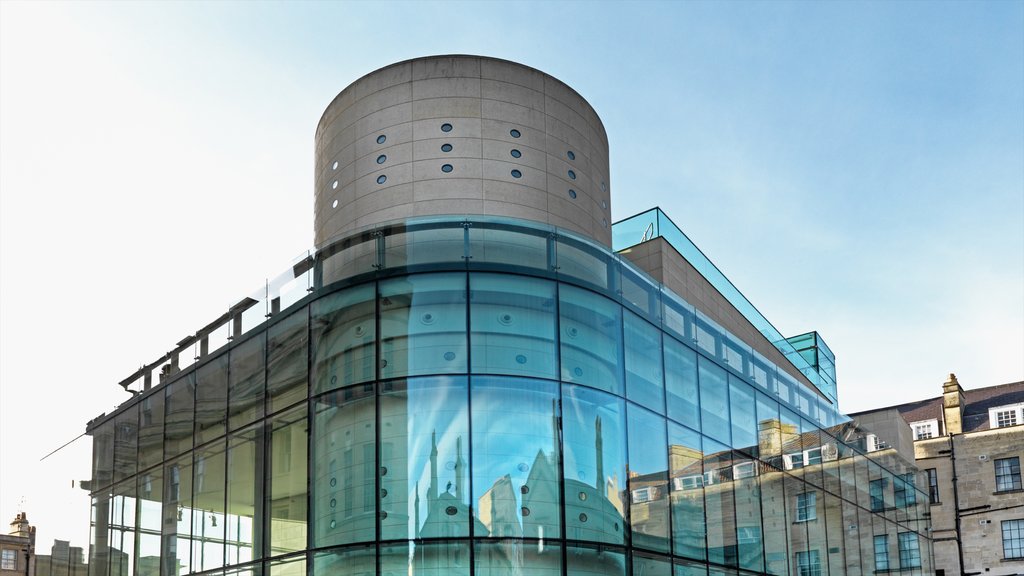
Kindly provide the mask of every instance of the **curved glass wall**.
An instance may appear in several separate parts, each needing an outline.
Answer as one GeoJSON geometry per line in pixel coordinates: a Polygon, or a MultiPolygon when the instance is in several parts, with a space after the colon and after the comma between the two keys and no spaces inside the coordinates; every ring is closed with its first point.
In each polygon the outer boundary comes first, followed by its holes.
{"type": "MultiPolygon", "coordinates": [[[[918,566],[900,566],[900,571],[923,574],[931,569],[924,485],[892,449],[865,454],[861,433],[819,398],[688,306],[609,254],[577,238],[554,238],[506,224],[474,227],[437,221],[438,227],[402,231],[434,246],[373,244],[371,261],[400,256],[402,265],[361,274],[342,274],[276,312],[223,347],[141,394],[91,430],[94,438],[92,575],[108,575],[533,574],[541,575],[860,574],[874,572],[876,536],[919,546],[918,566]]],[[[325,257],[310,272],[325,275],[331,258],[359,253],[358,242],[325,257]]]]}

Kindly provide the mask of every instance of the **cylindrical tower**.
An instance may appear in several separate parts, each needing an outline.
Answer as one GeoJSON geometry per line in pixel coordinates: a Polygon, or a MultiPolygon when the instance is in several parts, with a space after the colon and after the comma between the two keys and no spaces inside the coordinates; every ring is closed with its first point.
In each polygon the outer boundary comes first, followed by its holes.
{"type": "Polygon", "coordinates": [[[391,65],[364,76],[343,90],[326,109],[317,127],[315,143],[315,241],[318,248],[337,236],[373,225],[418,216],[451,215],[490,215],[527,219],[569,229],[610,247],[610,222],[608,142],[604,127],[592,107],[576,91],[557,79],[522,64],[487,57],[454,55],[419,58],[391,65]]]}

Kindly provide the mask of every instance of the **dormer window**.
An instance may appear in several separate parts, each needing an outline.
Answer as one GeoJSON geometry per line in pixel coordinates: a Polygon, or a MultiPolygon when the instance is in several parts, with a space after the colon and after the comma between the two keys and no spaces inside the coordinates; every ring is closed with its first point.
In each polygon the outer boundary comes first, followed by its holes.
{"type": "Polygon", "coordinates": [[[999,428],[1019,425],[1024,423],[1024,414],[1021,413],[1024,408],[1024,403],[1000,406],[989,409],[990,428],[999,428]]]}
{"type": "Polygon", "coordinates": [[[935,418],[929,420],[912,422],[911,427],[913,431],[915,441],[933,438],[938,436],[938,422],[935,418]]]}

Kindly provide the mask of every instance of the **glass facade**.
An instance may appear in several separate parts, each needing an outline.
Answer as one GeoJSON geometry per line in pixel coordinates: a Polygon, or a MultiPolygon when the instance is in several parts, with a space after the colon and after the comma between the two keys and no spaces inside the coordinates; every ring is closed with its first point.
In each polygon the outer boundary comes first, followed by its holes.
{"type": "Polygon", "coordinates": [[[824,399],[612,253],[583,239],[535,224],[490,219],[473,222],[437,220],[408,222],[387,234],[358,236],[317,254],[289,307],[267,302],[269,320],[246,326],[246,311],[230,321],[230,341],[188,366],[169,364],[159,385],[143,389],[111,416],[90,423],[94,444],[91,576],[407,574],[412,575],[555,575],[870,574],[879,566],[879,542],[896,546],[891,557],[913,574],[931,572],[927,519],[927,480],[890,450],[868,453],[863,433],[824,399]]]}

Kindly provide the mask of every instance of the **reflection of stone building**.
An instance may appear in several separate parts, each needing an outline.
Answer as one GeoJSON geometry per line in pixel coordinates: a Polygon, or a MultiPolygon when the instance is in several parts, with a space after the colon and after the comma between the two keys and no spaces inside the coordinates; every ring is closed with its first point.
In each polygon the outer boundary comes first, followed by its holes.
{"type": "Polygon", "coordinates": [[[895,437],[912,443],[920,473],[917,477],[929,500],[937,574],[1003,574],[1024,572],[1024,488],[1021,481],[1020,464],[1024,456],[1024,381],[964,391],[953,374],[942,386],[942,396],[866,412],[856,417],[872,417],[880,412],[899,413],[901,426],[882,437],[886,443],[895,437]]]}
{"type": "MultiPolygon", "coordinates": [[[[55,540],[49,555],[37,555],[35,576],[88,576],[88,567],[85,561],[84,552],[81,547],[72,547],[68,541],[55,540]]],[[[112,573],[119,574],[130,574],[126,571],[118,572],[112,567],[112,573]]],[[[122,563],[121,568],[127,569],[122,563]]]]}
{"type": "Polygon", "coordinates": [[[92,482],[94,519],[91,563],[105,576],[127,559],[138,575],[218,574],[223,576],[397,574],[413,576],[643,576],[756,573],[815,576],[870,573],[861,551],[876,529],[913,537],[922,554],[901,567],[912,574],[930,569],[929,539],[916,511],[871,509],[874,479],[906,489],[907,468],[897,455],[868,444],[838,411],[833,356],[816,332],[787,339],[775,330],[659,209],[611,225],[608,143],[600,118],[581,96],[557,79],[511,61],[447,55],[397,63],[356,81],[329,105],[316,129],[315,248],[274,280],[122,383],[133,398],[88,424],[95,445],[92,482]]]}

